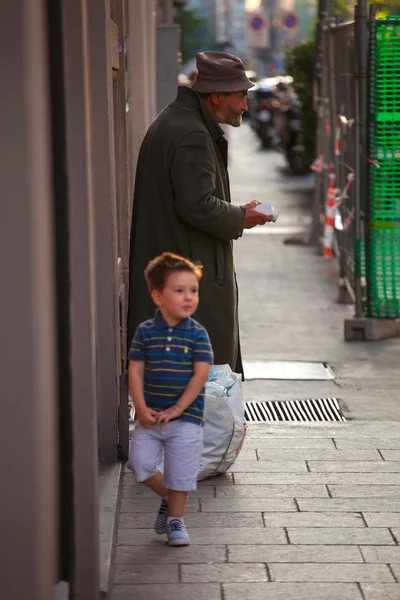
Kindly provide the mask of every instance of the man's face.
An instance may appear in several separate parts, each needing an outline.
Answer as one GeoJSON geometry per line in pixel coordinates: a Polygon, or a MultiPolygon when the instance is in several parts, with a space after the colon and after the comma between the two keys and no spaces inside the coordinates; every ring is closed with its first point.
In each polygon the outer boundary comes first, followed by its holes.
{"type": "Polygon", "coordinates": [[[216,118],[219,123],[225,123],[238,128],[242,122],[242,116],[245,111],[247,111],[247,90],[244,91],[236,92],[225,95],[218,93],[212,95],[214,96],[215,114],[216,118]]]}

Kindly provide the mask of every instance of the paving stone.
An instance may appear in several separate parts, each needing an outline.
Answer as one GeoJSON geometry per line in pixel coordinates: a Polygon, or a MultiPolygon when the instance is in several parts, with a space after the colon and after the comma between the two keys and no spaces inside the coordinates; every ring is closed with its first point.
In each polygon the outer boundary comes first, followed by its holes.
{"type": "Polygon", "coordinates": [[[114,562],[117,565],[144,564],[176,564],[183,563],[187,564],[196,563],[223,563],[227,561],[227,552],[226,547],[221,545],[191,546],[171,549],[166,543],[166,538],[164,535],[162,539],[164,543],[155,545],[116,546],[114,562]]]}
{"type": "Polygon", "coordinates": [[[270,437],[272,438],[252,439],[246,439],[244,445],[245,449],[253,448],[256,449],[276,449],[280,450],[284,448],[294,449],[297,448],[320,448],[335,449],[335,444],[331,438],[309,438],[305,437],[301,438],[281,437],[270,437]]]}
{"type": "Polygon", "coordinates": [[[311,512],[303,513],[299,512],[293,513],[288,512],[284,513],[263,513],[265,526],[271,526],[294,527],[360,527],[364,529],[365,525],[361,515],[354,513],[340,513],[328,512],[324,513],[318,512],[311,512]]]}
{"type": "Polygon", "coordinates": [[[391,582],[395,580],[387,565],[357,564],[340,563],[326,564],[295,564],[269,563],[269,569],[271,581],[314,582],[312,581],[337,583],[342,582],[391,582]]]}
{"type": "Polygon", "coordinates": [[[132,585],[123,585],[115,586],[111,593],[111,600],[188,600],[189,598],[197,600],[221,600],[221,586],[218,584],[178,584],[132,585]]]}
{"type": "MultiPolygon", "coordinates": [[[[146,498],[138,499],[122,498],[120,508],[120,514],[125,513],[145,513],[152,512],[154,515],[153,521],[160,507],[160,501],[158,498],[154,499],[146,498]]],[[[200,508],[199,499],[189,498],[188,501],[185,512],[199,512],[200,508]]]]}
{"type": "Polygon", "coordinates": [[[179,583],[179,567],[175,564],[169,564],[167,567],[163,568],[159,565],[146,564],[138,564],[136,565],[115,565],[113,576],[114,583],[119,584],[141,584],[148,583],[152,584],[161,583],[179,583]]]}
{"type": "Polygon", "coordinates": [[[362,546],[360,549],[364,558],[365,562],[370,563],[382,563],[386,564],[391,563],[400,563],[400,546],[381,547],[362,546]]]}
{"type": "Polygon", "coordinates": [[[233,475],[230,473],[225,473],[221,475],[200,481],[197,484],[198,490],[201,490],[203,487],[219,485],[217,486],[225,485],[229,486],[230,485],[234,485],[233,475]]]}
{"type": "MultiPolygon", "coordinates": [[[[187,527],[255,527],[263,525],[261,510],[260,513],[227,512],[209,513],[187,513],[185,516],[185,523],[187,527]]],[[[153,513],[144,513],[138,514],[124,513],[120,515],[119,524],[119,528],[154,528],[155,517],[153,513]]]]}
{"type": "Polygon", "coordinates": [[[315,498],[320,497],[326,498],[329,497],[326,486],[322,485],[292,485],[288,484],[284,485],[274,484],[268,485],[254,485],[240,486],[240,485],[229,487],[225,486],[216,488],[216,498],[268,498],[290,497],[290,498],[311,497],[315,498]]]}
{"type": "MultiPolygon", "coordinates": [[[[298,499],[298,504],[301,511],[312,511],[317,512],[322,511],[359,512],[370,511],[370,512],[389,511],[396,510],[396,506],[400,511],[400,503],[396,499],[386,498],[350,498],[348,499],[298,499]]],[[[213,500],[209,500],[209,502],[213,502],[213,500]]]]}
{"type": "MultiPolygon", "coordinates": [[[[239,461],[234,463],[230,470],[235,473],[244,472],[278,472],[289,473],[306,472],[308,471],[307,466],[305,461],[286,461],[282,462],[268,461],[239,461]]],[[[385,464],[383,459],[381,463],[385,464]]]]}
{"type": "Polygon", "coordinates": [[[400,528],[393,528],[392,526],[391,531],[397,541],[397,542],[400,546],[400,528]]]}
{"type": "Polygon", "coordinates": [[[378,545],[394,545],[395,543],[389,530],[384,528],[338,528],[332,527],[322,528],[317,527],[303,528],[288,528],[288,536],[291,544],[320,544],[324,545],[351,544],[378,545]]]}
{"type": "Polygon", "coordinates": [[[350,437],[348,438],[335,438],[336,446],[339,449],[357,448],[392,449],[400,449],[400,437],[384,437],[380,438],[366,437],[350,437]]]}
{"type": "Polygon", "coordinates": [[[346,473],[344,472],[361,473],[363,472],[368,473],[400,473],[400,463],[393,461],[342,461],[338,462],[332,461],[321,461],[307,461],[311,472],[333,472],[346,473]]]}
{"type": "Polygon", "coordinates": [[[316,472],[312,473],[235,473],[235,485],[262,484],[356,484],[382,484],[386,485],[395,484],[400,484],[400,473],[319,473],[316,472]]]}
{"type": "Polygon", "coordinates": [[[236,462],[243,461],[249,461],[247,460],[257,461],[258,459],[257,452],[255,448],[251,449],[244,449],[242,448],[237,459],[236,458],[236,462]]]}
{"type": "Polygon", "coordinates": [[[261,584],[223,584],[224,596],[224,600],[242,600],[246,599],[257,600],[362,600],[361,594],[356,584],[300,583],[271,583],[261,584]]]}
{"type": "Polygon", "coordinates": [[[289,545],[283,546],[274,545],[268,546],[250,545],[246,546],[240,545],[228,545],[228,561],[238,563],[242,562],[285,563],[331,563],[335,562],[342,563],[346,562],[351,563],[363,563],[363,558],[359,549],[357,546],[332,545],[289,545]]]}
{"type": "Polygon", "coordinates": [[[223,564],[181,565],[181,579],[183,583],[212,582],[263,582],[268,581],[268,577],[266,568],[264,564],[254,564],[223,564]]]}
{"type": "MultiPolygon", "coordinates": [[[[396,527],[400,526],[400,512],[381,512],[383,513],[375,512],[364,512],[364,517],[367,523],[368,527],[396,527]]],[[[396,506],[397,510],[400,511],[400,503],[397,503],[396,506]]]]}
{"type": "Polygon", "coordinates": [[[331,484],[327,487],[334,498],[344,497],[342,498],[358,498],[362,497],[375,498],[400,498],[400,485],[349,485],[331,484]]]}
{"type": "MultiPolygon", "coordinates": [[[[192,527],[189,532],[191,541],[191,547],[195,545],[236,544],[287,544],[287,540],[285,532],[283,528],[275,527],[261,527],[255,524],[253,527],[234,527],[230,528],[218,527],[208,529],[202,527],[198,528],[192,527]]],[[[118,534],[118,545],[138,545],[165,546],[166,542],[165,536],[157,536],[153,529],[119,529],[118,534]]]]}
{"type": "MultiPolygon", "coordinates": [[[[382,439],[386,437],[400,439],[398,426],[398,422],[392,421],[384,421],[358,420],[360,421],[336,422],[338,423],[326,422],[300,423],[296,422],[284,422],[268,423],[268,425],[261,423],[249,423],[247,431],[248,438],[283,437],[302,438],[306,437],[313,438],[321,437],[344,438],[352,439],[355,438],[373,438],[382,439]]],[[[392,376],[392,370],[388,371],[392,376]]]]}
{"type": "Polygon", "coordinates": [[[382,451],[381,449],[381,454],[383,457],[385,461],[400,461],[400,449],[396,450],[383,449],[382,451]]]}
{"type": "Polygon", "coordinates": [[[297,511],[296,505],[293,499],[286,499],[242,498],[229,498],[227,499],[206,499],[201,502],[202,510],[204,512],[276,512],[297,511]]]}
{"type": "MultiPolygon", "coordinates": [[[[130,485],[123,484],[122,491],[122,499],[136,499],[145,498],[154,499],[155,495],[153,491],[147,488],[146,486],[138,484],[130,485]]],[[[210,498],[214,497],[214,490],[213,486],[201,486],[201,488],[195,491],[189,492],[189,500],[193,499],[204,498],[210,498]]]]}
{"type": "Polygon", "coordinates": [[[400,596],[400,583],[383,583],[381,584],[362,584],[361,588],[363,592],[365,600],[399,600],[400,596]]]}
{"type": "Polygon", "coordinates": [[[400,566],[398,558],[397,559],[395,562],[389,561],[391,562],[390,566],[393,573],[397,582],[400,582],[400,566]]]}
{"type": "MultiPolygon", "coordinates": [[[[360,449],[340,450],[332,448],[319,448],[317,452],[312,448],[295,448],[293,449],[262,449],[258,450],[258,455],[259,461],[278,460],[276,461],[305,460],[314,460],[316,459],[326,461],[350,461],[383,460],[377,449],[370,448],[360,449]]],[[[400,454],[398,460],[400,460],[400,454]]]]}

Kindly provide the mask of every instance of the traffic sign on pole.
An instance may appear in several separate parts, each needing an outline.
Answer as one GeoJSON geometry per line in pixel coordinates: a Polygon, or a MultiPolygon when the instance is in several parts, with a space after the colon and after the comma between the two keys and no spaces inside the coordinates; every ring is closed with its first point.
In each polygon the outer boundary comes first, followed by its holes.
{"type": "Polygon", "coordinates": [[[270,26],[268,17],[263,11],[259,11],[255,12],[247,13],[246,41],[249,48],[268,48],[270,44],[270,26]]]}
{"type": "Polygon", "coordinates": [[[298,29],[299,27],[299,17],[298,13],[292,11],[288,11],[283,14],[282,19],[282,27],[287,30],[293,31],[298,29]]]}

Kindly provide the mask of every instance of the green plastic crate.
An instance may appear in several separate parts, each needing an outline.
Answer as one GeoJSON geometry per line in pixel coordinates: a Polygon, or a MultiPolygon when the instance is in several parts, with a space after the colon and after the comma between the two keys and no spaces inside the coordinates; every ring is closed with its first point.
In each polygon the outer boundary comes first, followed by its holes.
{"type": "Polygon", "coordinates": [[[395,318],[400,317],[400,16],[375,21],[375,31],[371,30],[369,64],[370,77],[369,98],[369,157],[376,161],[379,166],[371,166],[369,170],[368,203],[368,228],[366,244],[367,312],[368,317],[395,318]]]}

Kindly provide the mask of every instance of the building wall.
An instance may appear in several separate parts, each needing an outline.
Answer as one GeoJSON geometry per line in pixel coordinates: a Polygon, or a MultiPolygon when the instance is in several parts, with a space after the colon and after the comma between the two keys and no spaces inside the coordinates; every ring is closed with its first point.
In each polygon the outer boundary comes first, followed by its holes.
{"type": "Polygon", "coordinates": [[[3,6],[0,36],[7,93],[1,95],[0,126],[8,145],[2,165],[8,175],[2,178],[2,197],[8,200],[0,222],[2,251],[0,261],[5,293],[1,294],[3,354],[0,364],[1,408],[0,456],[3,479],[1,556],[3,569],[1,597],[34,600],[54,600],[54,583],[64,579],[75,600],[99,598],[98,460],[117,461],[119,451],[127,449],[127,403],[123,357],[126,347],[124,300],[128,283],[128,236],[134,165],[144,133],[155,112],[155,12],[152,0],[140,0],[144,21],[136,20],[138,0],[16,0],[3,6]],[[130,36],[140,46],[126,44],[130,36]],[[138,70],[138,57],[147,57],[138,70]],[[130,94],[127,90],[126,65],[128,70],[130,94]]]}

